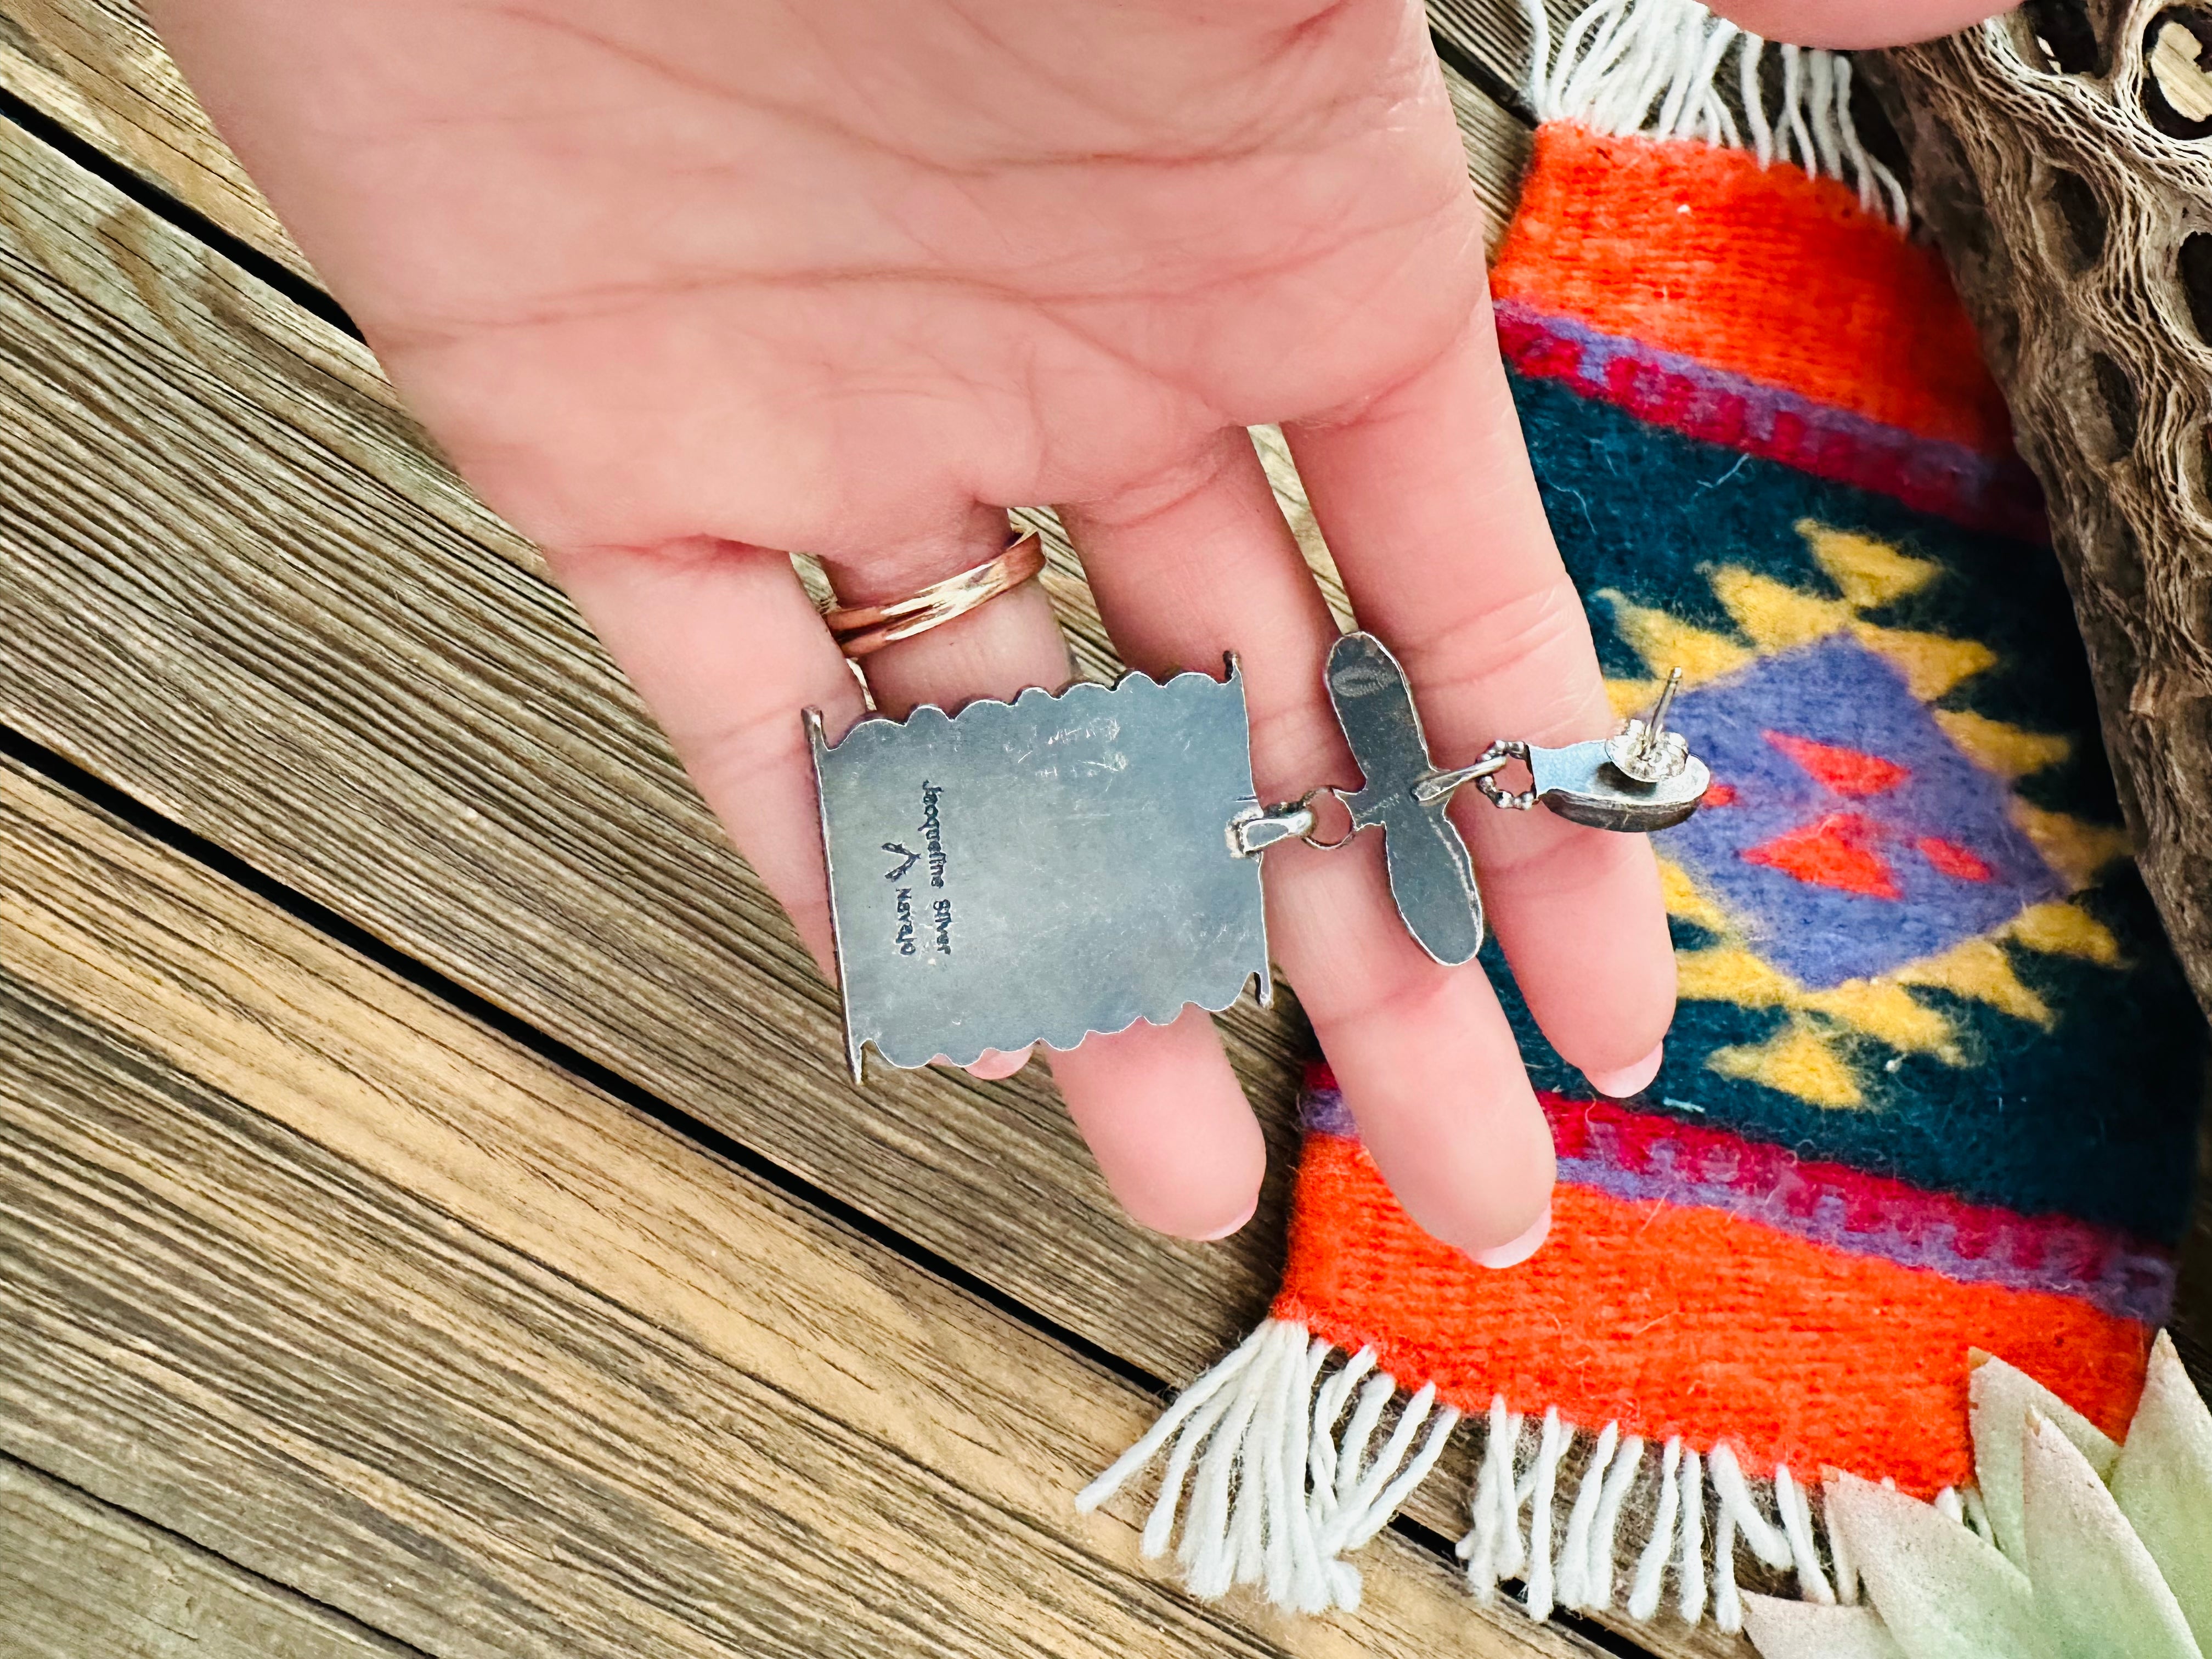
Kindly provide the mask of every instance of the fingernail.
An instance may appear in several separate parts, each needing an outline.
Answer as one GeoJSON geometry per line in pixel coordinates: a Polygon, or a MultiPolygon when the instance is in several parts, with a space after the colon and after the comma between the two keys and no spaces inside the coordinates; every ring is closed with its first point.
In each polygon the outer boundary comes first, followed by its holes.
{"type": "Polygon", "coordinates": [[[1656,1076],[1663,1058],[1664,1046],[1662,1042],[1639,1061],[1612,1072],[1585,1071],[1586,1079],[1596,1092],[1609,1098],[1624,1099],[1635,1096],[1649,1086],[1656,1076]]]}
{"type": "Polygon", "coordinates": [[[1518,1265],[1531,1257],[1546,1241],[1552,1221],[1552,1210],[1548,1204],[1534,1225],[1514,1240],[1486,1250],[1469,1253],[1474,1261],[1486,1269],[1501,1270],[1518,1265]]]}
{"type": "Polygon", "coordinates": [[[1216,1242],[1231,1237],[1242,1230],[1253,1218],[1256,1212],[1258,1199],[1257,1194],[1239,1218],[1232,1223],[1212,1232],[1197,1236],[1194,1242],[1216,1242]]]}
{"type": "Polygon", "coordinates": [[[989,1049],[975,1062],[965,1068],[972,1075],[981,1080],[1000,1080],[1012,1076],[1022,1070],[1032,1055],[1033,1045],[1012,1053],[989,1049]]]}

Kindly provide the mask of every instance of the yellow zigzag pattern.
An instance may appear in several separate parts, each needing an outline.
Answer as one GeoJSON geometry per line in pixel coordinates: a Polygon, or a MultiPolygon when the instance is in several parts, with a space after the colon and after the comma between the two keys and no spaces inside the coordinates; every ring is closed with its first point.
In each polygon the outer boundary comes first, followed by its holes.
{"type": "MultiPolygon", "coordinates": [[[[1677,956],[1680,996],[1786,1012],[1788,1022],[1765,1042],[1716,1050],[1707,1064],[1720,1074],[1750,1079],[1825,1107],[1850,1109],[1865,1104],[1864,1066],[1894,1070],[1905,1054],[1925,1054],[1954,1066],[1972,1063],[1954,1019],[1911,994],[1914,988],[1941,990],[2048,1028],[2055,1014],[2014,971],[2010,946],[2118,966],[2121,951],[2111,932],[2080,906],[2064,902],[2033,905],[1990,933],[1878,976],[1820,990],[1805,987],[1757,955],[1724,909],[1671,861],[1660,860],[1668,910],[1717,936],[1713,946],[1677,956]]],[[[1605,590],[1617,630],[1644,660],[1652,678],[1607,682],[1614,708],[1624,715],[1648,707],[1666,668],[1680,665],[1686,687],[1719,679],[1764,657],[1844,631],[1897,666],[1915,697],[1930,703],[1997,660],[1979,641],[1878,627],[1861,616],[1923,588],[1943,574],[1943,567],[1879,541],[1804,520],[1796,527],[1841,599],[1803,592],[1741,567],[1716,567],[1707,578],[1737,630],[1735,636],[1704,629],[1605,590]]],[[[1932,717],[1966,755],[2008,781],[2026,776],[2066,758],[2069,741],[1960,710],[1931,709],[1932,717]]],[[[2014,799],[2012,816],[2055,871],[2077,892],[2129,847],[2123,834],[2014,799]]]]}

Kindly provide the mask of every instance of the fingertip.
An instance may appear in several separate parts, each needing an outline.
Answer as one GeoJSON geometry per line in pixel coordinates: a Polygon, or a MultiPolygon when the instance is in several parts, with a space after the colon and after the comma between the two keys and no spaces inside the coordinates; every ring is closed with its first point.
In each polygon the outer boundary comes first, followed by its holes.
{"type": "Polygon", "coordinates": [[[1470,1253],[1473,1260],[1487,1269],[1502,1270],[1519,1265],[1532,1257],[1546,1241],[1552,1224],[1553,1210],[1548,1200],[1536,1222],[1516,1238],[1490,1249],[1470,1253]]]}
{"type": "Polygon", "coordinates": [[[1133,1220],[1149,1230],[1184,1240],[1202,1241],[1228,1237],[1242,1228],[1255,1212],[1266,1167],[1267,1145],[1207,1015],[1194,1008],[1165,1027],[1140,1024],[1113,1036],[1091,1036],[1073,1050],[1049,1052],[1049,1061],[1071,1113],[1114,1194],[1133,1220]]]}
{"type": "Polygon", "coordinates": [[[1554,1181],[1547,1131],[1545,1142],[1544,1174],[1522,1180],[1510,1196],[1497,1196],[1478,1212],[1464,1213],[1446,1223],[1449,1231],[1431,1230],[1436,1237],[1486,1267],[1511,1267],[1533,1253],[1548,1234],[1554,1181]]]}
{"type": "Polygon", "coordinates": [[[1218,1242],[1235,1235],[1251,1221],[1258,1208],[1258,1195],[1256,1192],[1237,1220],[1216,1230],[1191,1235],[1194,1242],[1207,1243],[1218,1242]]]}
{"type": "Polygon", "coordinates": [[[1627,1099],[1643,1092],[1656,1079],[1664,1057],[1663,1041],[1642,1059],[1626,1066],[1610,1070],[1585,1069],[1584,1075],[1592,1088],[1601,1096],[1615,1099],[1627,1099]]]}
{"type": "Polygon", "coordinates": [[[1238,1233],[1256,1213],[1266,1158],[1265,1140],[1239,1093],[1237,1103],[1243,1114],[1243,1125],[1225,1121],[1202,1144],[1165,1148],[1138,1163],[1126,1160],[1109,1175],[1109,1184],[1133,1219],[1151,1231],[1194,1243],[1217,1242],[1238,1233]]]}
{"type": "Polygon", "coordinates": [[[1750,33],[1774,41],[1790,41],[1802,46],[1851,50],[1896,46],[1958,33],[2008,8],[1988,0],[1717,0],[1711,9],[1750,33]]]}
{"type": "Polygon", "coordinates": [[[1133,1218],[1148,1230],[1174,1238],[1199,1243],[1218,1242],[1240,1231],[1256,1212],[1266,1162],[1265,1140],[1239,1089],[1233,1097],[1236,1115],[1220,1109],[1211,1130],[1151,1149],[1139,1159],[1124,1158],[1109,1175],[1109,1184],[1133,1218]]]}
{"type": "MultiPolygon", "coordinates": [[[[1650,1066],[1677,1011],[1678,977],[1658,863],[1645,839],[1568,827],[1547,861],[1526,871],[1522,884],[1499,878],[1491,897],[1494,927],[1531,1013],[1558,1054],[1595,1082],[1650,1066]]],[[[1650,1079],[1647,1074],[1625,1092],[1633,1094],[1650,1079]]]]}
{"type": "Polygon", "coordinates": [[[1024,1067],[1033,1054],[1034,1044],[1010,1053],[995,1049],[986,1050],[981,1057],[964,1068],[973,1076],[981,1080],[990,1081],[1002,1080],[1016,1074],[1024,1067]]]}
{"type": "Polygon", "coordinates": [[[1408,1216],[1431,1236],[1474,1259],[1522,1242],[1548,1210],[1557,1167],[1550,1128],[1511,1044],[1510,1033],[1485,985],[1443,1029],[1458,1030],[1462,1042],[1407,1048],[1394,1042],[1343,1042],[1329,1051],[1335,1074],[1365,1147],[1408,1216]],[[1470,1063],[1470,1049],[1496,1056],[1494,1063],[1470,1063]]]}

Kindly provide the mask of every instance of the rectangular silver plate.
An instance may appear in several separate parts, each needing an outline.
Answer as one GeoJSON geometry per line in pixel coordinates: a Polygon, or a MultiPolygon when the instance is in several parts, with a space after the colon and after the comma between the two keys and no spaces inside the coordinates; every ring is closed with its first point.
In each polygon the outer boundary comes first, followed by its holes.
{"type": "Polygon", "coordinates": [[[872,717],[830,745],[810,713],[849,1060],[857,1080],[866,1043],[897,1067],[920,1067],[939,1055],[960,1064],[1039,1041],[1065,1050],[1089,1034],[1120,1031],[1140,1018],[1165,1024],[1188,1005],[1223,1010],[1256,977],[1263,1001],[1270,995],[1259,858],[1237,856],[1229,836],[1231,820],[1256,808],[1244,690],[1233,657],[1224,680],[1186,672],[1163,684],[1133,672],[1112,687],[1082,682],[1057,695],[1026,690],[1011,703],[981,700],[951,714],[925,705],[902,721],[872,717]]]}

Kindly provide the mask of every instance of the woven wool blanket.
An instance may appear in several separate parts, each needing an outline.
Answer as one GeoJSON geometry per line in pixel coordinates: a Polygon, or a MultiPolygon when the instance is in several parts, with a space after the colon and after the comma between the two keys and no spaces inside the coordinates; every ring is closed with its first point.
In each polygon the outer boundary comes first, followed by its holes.
{"type": "Polygon", "coordinates": [[[1698,816],[1659,838],[1681,999],[1658,1079],[1636,1100],[1603,1101],[1542,1042],[1494,951],[1486,953],[1555,1133],[1560,1180],[1548,1242],[1521,1267],[1488,1272],[1420,1232],[1383,1186],[1322,1062],[1310,1072],[1288,1262],[1272,1317],[1083,1498],[1094,1504],[1163,1449],[1170,1455],[1145,1546],[1178,1549],[1194,1589],[1217,1595],[1239,1581],[1310,1611],[1358,1597],[1350,1553],[1388,1522],[1465,1419],[1480,1456],[1462,1554],[1476,1595],[1515,1581],[1528,1609],[1610,1606],[1740,1627],[1740,1575],[1824,1601],[1856,1593],[1817,1506],[1824,1473],[1842,1470],[1978,1512],[1966,1401],[1974,1356],[1990,1352],[2029,1373],[2112,1434],[2124,1430],[2173,1289],[2202,1082],[2201,1025],[2130,860],[2067,595],[2000,400],[1939,260],[1903,230],[1904,194],[1852,129],[1848,61],[1824,52],[1768,53],[1690,5],[1595,6],[1555,59],[1540,41],[1535,157],[1492,278],[1496,324],[1553,532],[1589,610],[1619,712],[1641,708],[1671,665],[1686,671],[1674,718],[1716,780],[1698,816]]]}

